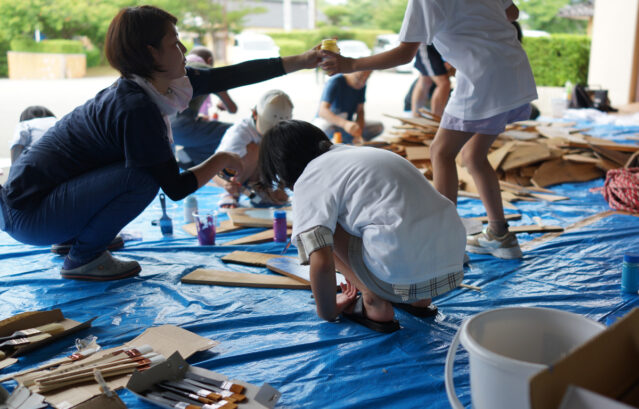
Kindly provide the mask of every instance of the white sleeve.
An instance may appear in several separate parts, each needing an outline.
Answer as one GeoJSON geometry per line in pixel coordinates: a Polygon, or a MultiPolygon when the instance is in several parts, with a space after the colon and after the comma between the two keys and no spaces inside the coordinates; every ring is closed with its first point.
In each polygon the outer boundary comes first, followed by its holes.
{"type": "Polygon", "coordinates": [[[216,151],[217,152],[227,152],[234,153],[242,157],[246,156],[247,151],[246,147],[250,141],[250,135],[246,135],[240,122],[231,126],[225,133],[216,151]]]}
{"type": "Polygon", "coordinates": [[[17,145],[27,146],[30,145],[31,139],[30,130],[28,125],[24,122],[19,122],[16,126],[14,131],[13,138],[9,142],[9,147],[10,149],[17,145]]]}
{"type": "Polygon", "coordinates": [[[336,197],[335,190],[317,183],[317,179],[313,177],[309,178],[302,175],[295,184],[292,202],[293,212],[293,231],[292,238],[294,243],[297,243],[299,239],[299,234],[319,226],[324,226],[334,233],[337,223],[339,202],[336,197]]]}
{"type": "Polygon", "coordinates": [[[403,42],[419,42],[428,44],[432,43],[435,35],[444,26],[446,17],[444,12],[437,1],[429,0],[409,0],[402,25],[399,35],[399,40],[403,42]]]}

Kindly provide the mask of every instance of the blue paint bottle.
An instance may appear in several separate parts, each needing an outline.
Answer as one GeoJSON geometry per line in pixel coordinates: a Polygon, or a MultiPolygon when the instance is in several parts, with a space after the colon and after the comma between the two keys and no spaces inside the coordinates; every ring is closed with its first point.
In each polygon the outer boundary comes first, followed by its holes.
{"type": "Polygon", "coordinates": [[[622,267],[622,283],[621,287],[624,292],[636,294],[639,292],[639,253],[629,253],[624,255],[622,267]]]}

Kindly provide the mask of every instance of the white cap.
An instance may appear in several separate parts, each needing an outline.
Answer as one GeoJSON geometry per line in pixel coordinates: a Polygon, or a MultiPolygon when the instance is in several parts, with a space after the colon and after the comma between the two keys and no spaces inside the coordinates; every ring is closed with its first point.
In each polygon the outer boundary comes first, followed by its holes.
{"type": "Polygon", "coordinates": [[[256,107],[256,111],[258,116],[256,123],[256,127],[259,133],[263,135],[275,125],[281,121],[288,120],[292,118],[293,105],[288,95],[280,90],[271,90],[264,94],[260,99],[256,107]]]}

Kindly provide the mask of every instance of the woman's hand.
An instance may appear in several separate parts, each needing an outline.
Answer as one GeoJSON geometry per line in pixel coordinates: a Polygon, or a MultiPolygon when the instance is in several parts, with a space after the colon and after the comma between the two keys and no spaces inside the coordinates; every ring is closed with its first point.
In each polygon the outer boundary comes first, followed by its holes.
{"type": "Polygon", "coordinates": [[[357,296],[357,288],[351,284],[347,279],[345,284],[340,284],[341,290],[342,292],[336,295],[336,304],[337,314],[340,314],[354,302],[357,296]]]}
{"type": "Polygon", "coordinates": [[[312,49],[301,54],[286,57],[282,57],[282,62],[284,69],[285,73],[290,73],[302,69],[311,69],[317,67],[321,59],[321,52],[318,45],[312,49]]]}
{"type": "Polygon", "coordinates": [[[318,67],[322,68],[329,76],[339,73],[349,73],[354,71],[353,67],[353,63],[354,59],[342,56],[338,54],[329,51],[323,50],[321,53],[321,62],[318,67]]]}

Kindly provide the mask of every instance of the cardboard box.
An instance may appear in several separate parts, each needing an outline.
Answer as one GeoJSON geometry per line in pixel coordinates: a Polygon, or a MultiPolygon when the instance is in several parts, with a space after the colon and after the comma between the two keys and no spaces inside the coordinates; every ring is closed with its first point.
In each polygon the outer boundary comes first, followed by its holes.
{"type": "MultiPolygon", "coordinates": [[[[530,387],[531,409],[557,409],[568,390],[569,385],[574,385],[607,398],[635,407],[639,407],[639,309],[635,308],[631,312],[604,331],[550,367],[531,378],[530,387]]],[[[574,399],[588,399],[588,394],[583,394],[574,399]]]]}
{"type": "Polygon", "coordinates": [[[0,337],[10,336],[16,331],[33,328],[52,323],[59,323],[64,327],[64,331],[38,342],[33,343],[18,347],[8,357],[0,362],[0,369],[5,368],[18,361],[14,358],[34,349],[50,343],[56,340],[83,329],[90,327],[92,322],[96,317],[82,323],[69,319],[65,318],[60,309],[56,309],[49,311],[41,311],[25,312],[0,321],[0,337]]]}
{"type": "MultiPolygon", "coordinates": [[[[172,409],[170,406],[163,406],[144,397],[143,393],[152,388],[154,384],[164,381],[173,380],[180,380],[184,378],[184,374],[188,372],[218,380],[228,381],[227,377],[221,374],[200,368],[191,366],[176,352],[166,361],[151,368],[143,372],[137,372],[133,374],[126,387],[142,399],[152,403],[155,405],[172,409]]],[[[237,380],[231,380],[231,382],[243,385],[245,388],[244,394],[247,398],[246,402],[238,403],[242,409],[271,409],[274,407],[281,396],[281,393],[266,383],[259,388],[255,385],[237,380]]]]}

